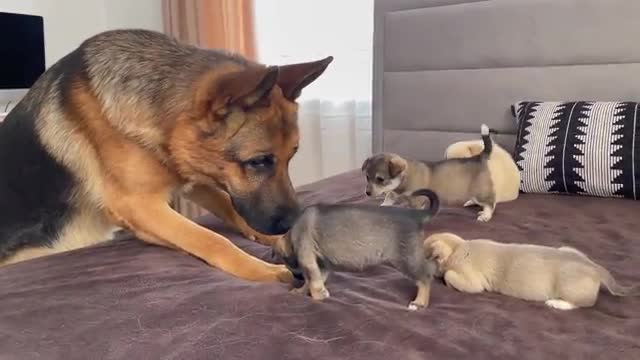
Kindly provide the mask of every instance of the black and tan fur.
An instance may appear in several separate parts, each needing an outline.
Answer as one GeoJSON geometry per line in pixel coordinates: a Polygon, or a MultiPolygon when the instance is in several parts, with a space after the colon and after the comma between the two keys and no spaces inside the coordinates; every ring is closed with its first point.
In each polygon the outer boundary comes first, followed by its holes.
{"type": "Polygon", "coordinates": [[[267,67],[221,51],[205,50],[181,44],[159,33],[142,30],[117,30],[99,34],[89,39],[46,71],[0,126],[0,265],[86,246],[109,239],[117,228],[128,228],[141,239],[150,243],[183,250],[233,275],[255,281],[291,281],[291,275],[285,267],[264,262],[246,254],[224,237],[191,221],[172,210],[168,203],[173,193],[181,192],[249,236],[270,245],[278,237],[270,236],[286,232],[299,211],[288,173],[288,163],[298,147],[297,108],[295,101],[304,87],[321,75],[332,59],[277,67],[267,67]]]}
{"type": "Polygon", "coordinates": [[[490,130],[486,125],[482,125],[481,132],[484,148],[482,152],[474,156],[463,158],[455,158],[432,162],[417,161],[405,159],[397,154],[389,153],[376,154],[364,161],[362,169],[367,181],[365,192],[368,196],[376,196],[385,195],[383,206],[393,205],[400,200],[408,200],[412,207],[424,207],[422,200],[411,196],[412,191],[424,188],[432,190],[437,194],[443,204],[452,205],[479,205],[483,208],[478,215],[478,221],[488,222],[492,217],[496,201],[494,187],[488,165],[488,159],[492,152],[493,143],[490,137],[490,130]]]}

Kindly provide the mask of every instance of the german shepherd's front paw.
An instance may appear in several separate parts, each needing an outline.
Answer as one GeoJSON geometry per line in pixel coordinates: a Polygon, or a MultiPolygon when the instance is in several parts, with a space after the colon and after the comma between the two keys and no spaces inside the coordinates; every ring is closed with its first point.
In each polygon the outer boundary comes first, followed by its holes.
{"type": "Polygon", "coordinates": [[[275,276],[277,280],[278,281],[287,284],[293,284],[295,280],[295,279],[292,273],[283,265],[274,265],[278,268],[275,271],[275,276]]]}
{"type": "Polygon", "coordinates": [[[283,235],[272,235],[256,234],[252,240],[253,240],[261,244],[268,246],[273,246],[278,240],[282,238],[283,235]]]}
{"type": "Polygon", "coordinates": [[[273,246],[283,235],[266,235],[254,231],[248,230],[241,233],[246,238],[266,246],[273,246]]]}
{"type": "Polygon", "coordinates": [[[246,278],[253,281],[262,282],[279,282],[287,284],[294,284],[294,277],[292,273],[283,265],[279,265],[267,263],[263,262],[259,268],[252,269],[252,273],[246,278]]]}

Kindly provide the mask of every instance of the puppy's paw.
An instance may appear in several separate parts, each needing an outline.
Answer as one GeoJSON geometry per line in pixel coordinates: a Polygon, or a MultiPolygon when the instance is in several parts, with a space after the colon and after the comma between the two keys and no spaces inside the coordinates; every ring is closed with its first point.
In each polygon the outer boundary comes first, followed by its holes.
{"type": "Polygon", "coordinates": [[[303,295],[305,296],[309,294],[309,290],[307,286],[303,285],[303,286],[296,288],[295,287],[288,291],[292,294],[299,295],[303,295]]]}
{"type": "Polygon", "coordinates": [[[493,215],[489,212],[482,210],[484,211],[480,211],[478,217],[477,216],[477,221],[482,222],[488,222],[491,220],[492,216],[493,215]]]}
{"type": "Polygon", "coordinates": [[[323,287],[323,288],[315,290],[311,290],[311,295],[314,300],[321,301],[330,297],[330,294],[326,287],[323,287]]]}
{"type": "Polygon", "coordinates": [[[430,255],[430,259],[432,259],[438,266],[438,268],[441,268],[446,260],[446,252],[442,245],[440,241],[435,241],[429,245],[430,255]]]}
{"type": "Polygon", "coordinates": [[[476,205],[475,201],[471,200],[469,200],[463,204],[463,207],[468,207],[476,205]]]}
{"type": "Polygon", "coordinates": [[[389,201],[385,201],[387,200],[383,201],[380,205],[381,206],[393,206],[394,204],[393,202],[389,201]]]}
{"type": "Polygon", "coordinates": [[[421,309],[425,307],[423,304],[418,303],[414,301],[413,301],[408,305],[407,309],[410,311],[416,311],[421,309]]]}
{"type": "Polygon", "coordinates": [[[449,278],[450,280],[450,275],[448,276],[447,277],[447,273],[451,273],[451,271],[443,271],[443,279],[445,286],[455,289],[455,287],[451,284],[449,278]]]}
{"type": "Polygon", "coordinates": [[[576,308],[576,306],[566,301],[558,299],[552,299],[545,301],[545,304],[550,307],[555,309],[567,311],[568,310],[572,310],[576,308]]]}

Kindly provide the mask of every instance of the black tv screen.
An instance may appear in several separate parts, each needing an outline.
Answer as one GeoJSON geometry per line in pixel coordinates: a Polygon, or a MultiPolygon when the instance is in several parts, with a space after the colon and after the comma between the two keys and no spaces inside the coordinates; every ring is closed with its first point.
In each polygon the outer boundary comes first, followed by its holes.
{"type": "Polygon", "coordinates": [[[0,12],[0,89],[29,89],[45,69],[45,59],[43,18],[39,16],[17,14],[0,12]]]}

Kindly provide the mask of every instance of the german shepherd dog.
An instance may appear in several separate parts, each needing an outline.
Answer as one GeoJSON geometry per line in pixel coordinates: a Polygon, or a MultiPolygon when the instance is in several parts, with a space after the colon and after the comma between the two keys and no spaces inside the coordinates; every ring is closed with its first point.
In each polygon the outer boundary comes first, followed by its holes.
{"type": "Polygon", "coordinates": [[[222,51],[206,50],[182,44],[160,33],[143,30],[114,30],[91,37],[45,72],[0,126],[0,264],[6,264],[87,246],[110,239],[118,228],[127,228],[143,241],[184,251],[230,274],[252,281],[292,281],[292,274],[283,266],[264,262],[245,253],[224,237],[193,222],[173,210],[169,203],[172,194],[180,192],[248,236],[269,246],[289,229],[299,210],[288,172],[288,164],[298,147],[297,106],[295,101],[303,89],[322,74],[333,58],[282,66],[265,66],[222,51]]]}

